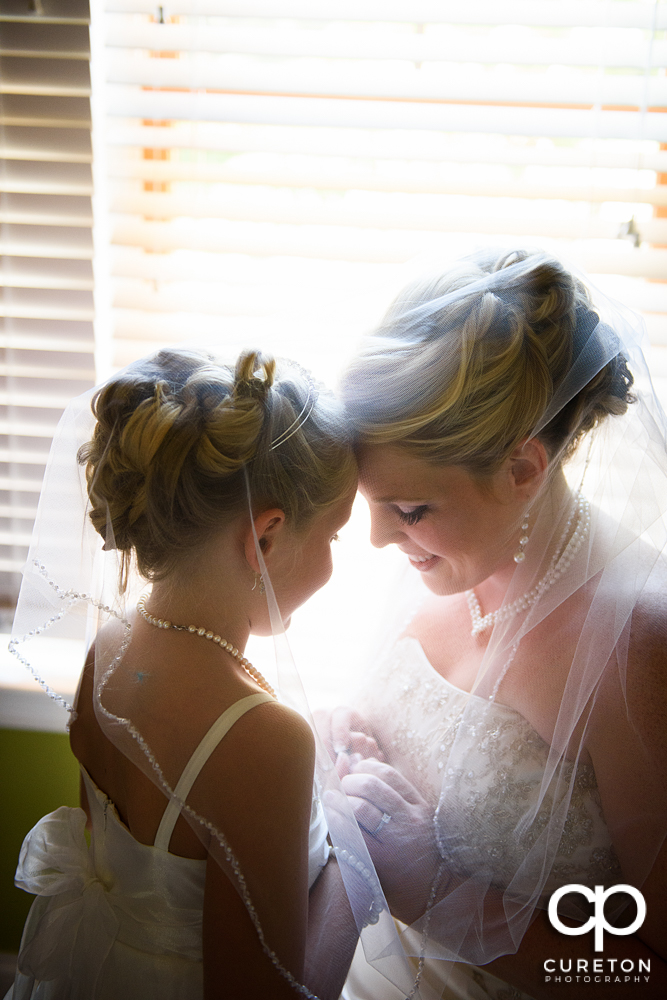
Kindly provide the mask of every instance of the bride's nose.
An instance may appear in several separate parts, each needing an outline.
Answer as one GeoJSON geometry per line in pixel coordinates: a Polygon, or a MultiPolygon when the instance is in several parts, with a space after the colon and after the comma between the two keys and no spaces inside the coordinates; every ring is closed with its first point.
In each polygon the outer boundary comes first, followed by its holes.
{"type": "Polygon", "coordinates": [[[371,517],[370,542],[374,547],[381,548],[391,544],[398,543],[404,536],[404,535],[394,516],[388,511],[371,509],[370,513],[371,517]]]}

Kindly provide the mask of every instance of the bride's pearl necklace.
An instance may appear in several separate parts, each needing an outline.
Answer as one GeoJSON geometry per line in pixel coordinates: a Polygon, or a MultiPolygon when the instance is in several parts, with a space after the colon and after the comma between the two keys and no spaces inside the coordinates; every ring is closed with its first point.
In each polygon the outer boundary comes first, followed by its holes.
{"type": "Polygon", "coordinates": [[[472,623],[471,636],[476,637],[497,623],[513,617],[519,613],[528,609],[566,572],[588,533],[590,526],[590,504],[584,497],[578,495],[547,571],[536,586],[510,604],[502,606],[497,610],[482,617],[481,609],[474,590],[469,590],[466,595],[472,623]],[[566,544],[570,530],[576,518],[575,528],[566,544]]]}
{"type": "Polygon", "coordinates": [[[147,623],[158,628],[185,631],[198,635],[211,641],[218,645],[236,659],[245,671],[262,689],[275,698],[277,698],[276,692],[259,671],[240,653],[238,649],[215,633],[203,627],[180,625],[174,624],[168,620],[155,617],[147,612],[145,607],[146,595],[142,595],[136,605],[139,613],[147,623]]]}

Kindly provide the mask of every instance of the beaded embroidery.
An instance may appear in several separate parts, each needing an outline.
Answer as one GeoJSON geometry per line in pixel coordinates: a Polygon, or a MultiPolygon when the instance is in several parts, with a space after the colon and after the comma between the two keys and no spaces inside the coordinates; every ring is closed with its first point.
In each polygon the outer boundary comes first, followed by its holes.
{"type": "Polygon", "coordinates": [[[543,892],[545,899],[562,880],[594,884],[610,884],[620,878],[620,868],[604,819],[593,766],[562,761],[529,826],[523,833],[516,832],[519,821],[529,812],[539,794],[550,747],[518,711],[456,689],[433,671],[416,639],[408,637],[398,642],[386,661],[376,667],[368,689],[373,695],[360,707],[372,726],[376,723],[387,760],[413,782],[426,799],[434,803],[437,841],[450,871],[465,877],[487,866],[496,885],[508,884],[522,859],[546,827],[554,805],[570,793],[570,801],[554,863],[543,892]],[[448,763],[456,742],[456,766],[448,763]],[[378,691],[383,692],[382,705],[378,701],[378,691]]]}

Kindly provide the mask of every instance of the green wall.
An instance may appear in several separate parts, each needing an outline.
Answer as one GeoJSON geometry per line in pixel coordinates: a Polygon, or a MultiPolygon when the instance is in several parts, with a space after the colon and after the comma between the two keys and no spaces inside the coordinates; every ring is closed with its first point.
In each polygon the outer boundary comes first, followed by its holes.
{"type": "Polygon", "coordinates": [[[70,751],[68,735],[59,733],[0,729],[0,952],[18,952],[23,924],[34,897],[13,886],[14,873],[23,838],[40,817],[62,805],[78,806],[79,784],[78,763],[70,751]]]}

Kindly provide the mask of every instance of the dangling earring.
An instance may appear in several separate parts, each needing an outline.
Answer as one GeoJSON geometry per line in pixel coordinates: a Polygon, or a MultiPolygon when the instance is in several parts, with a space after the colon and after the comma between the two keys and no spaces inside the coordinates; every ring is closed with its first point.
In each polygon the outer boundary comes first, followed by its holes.
{"type": "Polygon", "coordinates": [[[262,575],[256,572],[254,574],[254,584],[251,590],[254,591],[257,587],[259,581],[259,594],[262,595],[265,593],[265,587],[262,575]]]}
{"type": "Polygon", "coordinates": [[[525,560],[525,552],[524,550],[529,540],[527,533],[529,527],[528,512],[526,512],[523,522],[521,526],[522,535],[519,540],[519,549],[513,556],[515,563],[519,564],[525,560]]]}

